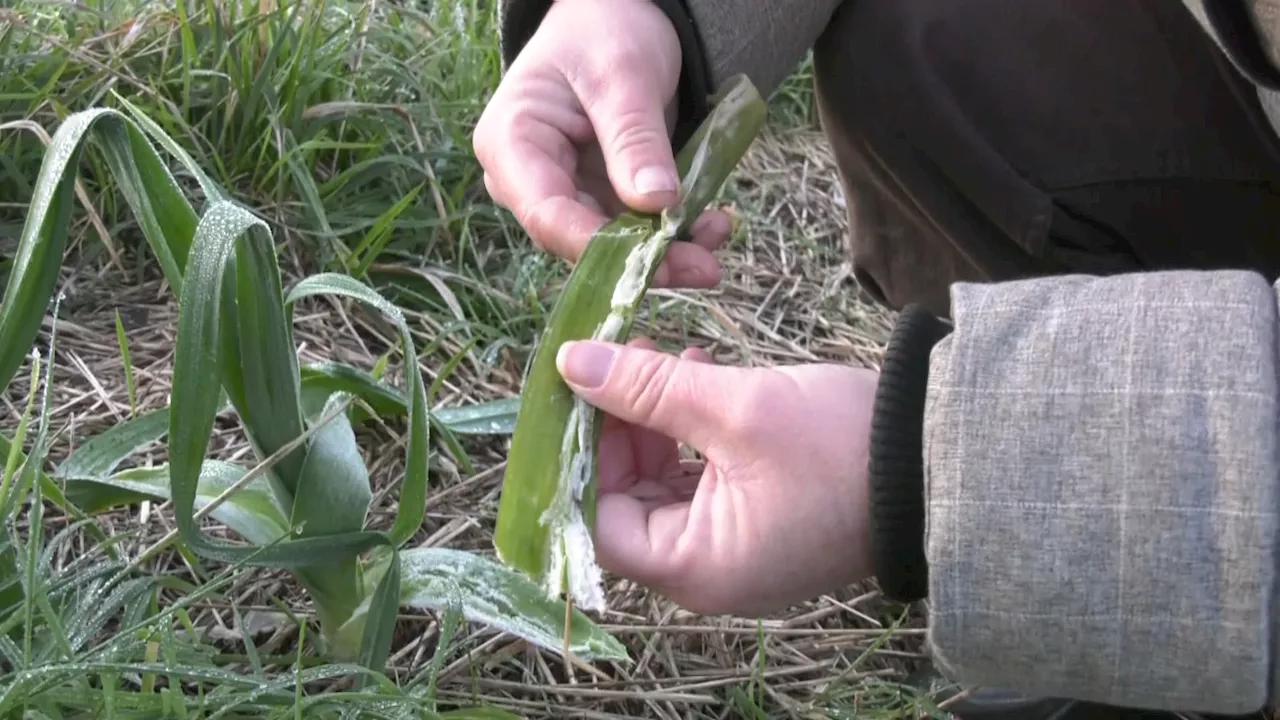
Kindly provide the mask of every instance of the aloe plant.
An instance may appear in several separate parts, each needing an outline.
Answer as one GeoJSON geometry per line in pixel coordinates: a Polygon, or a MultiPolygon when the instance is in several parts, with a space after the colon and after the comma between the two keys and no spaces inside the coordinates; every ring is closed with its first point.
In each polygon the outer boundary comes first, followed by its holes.
{"type": "Polygon", "coordinates": [[[96,141],[179,302],[171,404],[162,414],[146,414],[69,457],[54,476],[75,506],[97,511],[146,497],[171,499],[180,541],[201,556],[218,561],[289,569],[310,593],[329,656],[380,671],[389,653],[398,607],[457,608],[465,615],[557,652],[568,636],[569,651],[584,658],[626,659],[626,650],[585,616],[546,596],[529,578],[493,560],[436,548],[405,548],[422,524],[427,496],[431,415],[412,337],[400,311],[370,287],[346,275],[320,274],[283,289],[270,227],[217,186],[176,142],[126,100],[116,97],[124,112],[103,107],[72,114],[59,126],[44,159],[0,308],[0,383],[7,386],[33,344],[54,292],[65,248],[78,162],[90,139],[96,141]],[[305,372],[297,363],[291,312],[299,300],[323,294],[350,298],[382,314],[399,331],[405,378],[403,390],[393,390],[355,369],[329,364],[305,372]],[[367,527],[372,491],[351,423],[352,393],[377,399],[408,418],[407,445],[395,520],[388,531],[367,527]],[[206,458],[215,416],[229,406],[239,416],[256,461],[246,466],[206,458]],[[117,471],[124,457],[160,433],[168,436],[168,465],[117,471]],[[197,214],[155,146],[171,153],[204,194],[204,210],[197,214]],[[239,541],[215,539],[200,526],[207,514],[237,533],[239,541]]]}
{"type": "Polygon", "coordinates": [[[601,227],[587,244],[555,305],[525,378],[497,519],[495,546],[501,560],[536,580],[550,598],[566,595],[571,602],[591,610],[604,609],[604,593],[592,543],[596,489],[596,456],[601,419],[590,405],[576,398],[560,376],[554,362],[560,346],[571,340],[592,339],[620,342],[628,338],[635,313],[671,243],[683,234],[718,192],[765,122],[767,106],[746,76],[732,77],[713,101],[713,110],[677,156],[677,167],[682,179],[682,201],[659,214],[624,213],[601,227]]]}

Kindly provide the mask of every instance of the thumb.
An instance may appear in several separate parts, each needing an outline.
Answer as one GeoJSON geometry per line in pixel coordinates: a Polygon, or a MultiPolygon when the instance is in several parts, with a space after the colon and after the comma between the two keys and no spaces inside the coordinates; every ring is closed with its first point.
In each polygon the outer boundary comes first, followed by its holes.
{"type": "Polygon", "coordinates": [[[566,381],[578,396],[599,409],[625,422],[650,429],[706,452],[709,445],[722,437],[726,414],[733,406],[733,388],[743,386],[742,369],[709,364],[695,359],[682,359],[663,352],[596,341],[566,342],[557,353],[557,366],[566,381]]]}
{"type": "Polygon", "coordinates": [[[657,92],[645,89],[642,83],[631,84],[619,81],[609,83],[598,98],[584,100],[584,107],[600,145],[610,181],[620,200],[628,206],[637,210],[655,212],[678,201],[679,180],[665,118],[664,102],[657,92]]]}

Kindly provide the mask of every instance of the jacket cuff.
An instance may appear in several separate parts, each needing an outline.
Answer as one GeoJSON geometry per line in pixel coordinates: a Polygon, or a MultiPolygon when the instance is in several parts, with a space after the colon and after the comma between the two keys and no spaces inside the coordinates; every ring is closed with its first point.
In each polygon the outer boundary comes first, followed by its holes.
{"type": "MultiPolygon", "coordinates": [[[[707,114],[713,90],[711,71],[705,55],[701,38],[684,0],[651,0],[671,21],[678,38],[682,54],[681,73],[677,89],[678,118],[671,134],[673,147],[678,151],[688,140],[707,114]]],[[[505,0],[501,3],[499,25],[501,58],[504,74],[536,31],[554,0],[505,0]]]]}
{"type": "Polygon", "coordinates": [[[1216,2],[1203,2],[1203,22],[1207,21],[1212,35],[1238,70],[1254,83],[1270,90],[1280,89],[1280,69],[1276,65],[1275,48],[1269,46],[1275,38],[1264,38],[1260,30],[1255,2],[1216,2]]]}
{"type": "Polygon", "coordinates": [[[885,598],[906,604],[927,596],[928,578],[924,536],[925,521],[923,443],[924,410],[931,352],[934,346],[950,332],[950,327],[919,305],[909,305],[901,313],[886,348],[873,407],[868,468],[870,504],[870,535],[873,569],[885,598]]]}

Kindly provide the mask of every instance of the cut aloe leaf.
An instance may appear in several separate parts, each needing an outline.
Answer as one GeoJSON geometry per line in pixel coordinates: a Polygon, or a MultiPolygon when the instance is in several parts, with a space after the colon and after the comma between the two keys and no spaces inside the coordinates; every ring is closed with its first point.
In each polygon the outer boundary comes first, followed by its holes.
{"type": "Polygon", "coordinates": [[[730,79],[713,103],[713,109],[676,158],[682,186],[682,201],[659,215],[625,213],[603,226],[587,244],[553,309],[525,379],[497,517],[495,547],[501,561],[530,575],[550,597],[564,595],[581,607],[597,611],[604,609],[604,594],[592,538],[595,511],[596,456],[601,420],[592,407],[574,396],[555,367],[557,351],[565,342],[586,339],[622,342],[629,336],[634,316],[671,242],[684,234],[717,193],[765,123],[767,107],[754,86],[743,75],[730,79]]]}

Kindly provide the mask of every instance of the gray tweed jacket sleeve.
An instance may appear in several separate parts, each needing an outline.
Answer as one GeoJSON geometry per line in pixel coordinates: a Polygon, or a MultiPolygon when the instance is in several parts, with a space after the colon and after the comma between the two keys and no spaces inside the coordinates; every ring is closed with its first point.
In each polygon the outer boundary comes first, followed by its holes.
{"type": "Polygon", "coordinates": [[[930,565],[928,642],[939,668],[963,684],[1013,688],[1024,692],[1141,707],[1231,713],[1254,711],[1273,696],[1280,454],[1277,438],[1277,355],[1280,337],[1275,289],[1256,273],[1224,271],[1144,273],[1105,278],[1070,276],[985,285],[957,284],[952,289],[954,331],[932,351],[925,420],[926,554],[930,565]]]}
{"type": "MultiPolygon", "coordinates": [[[[926,554],[930,564],[930,648],[941,669],[963,684],[1011,687],[1032,694],[1072,697],[1128,706],[1235,714],[1280,701],[1277,645],[1280,479],[1277,361],[1280,345],[1276,289],[1257,274],[1241,272],[1138,273],[1105,279],[1072,276],[987,285],[958,284],[952,288],[954,331],[932,354],[925,420],[926,554]]],[[[1280,118],[1280,0],[1185,0],[1186,5],[1237,66],[1258,85],[1266,108],[1280,118]]]]}

